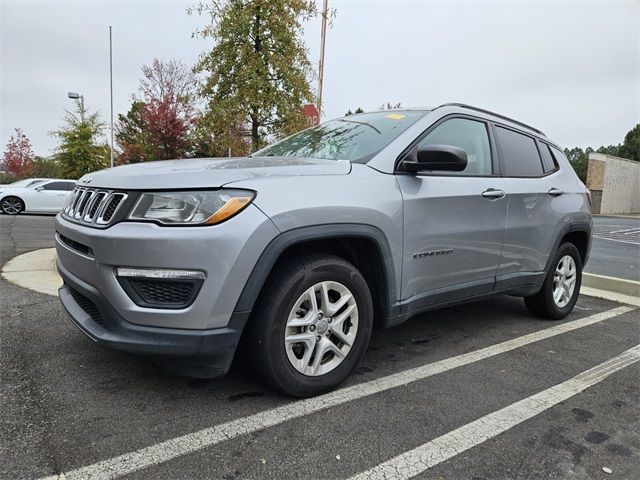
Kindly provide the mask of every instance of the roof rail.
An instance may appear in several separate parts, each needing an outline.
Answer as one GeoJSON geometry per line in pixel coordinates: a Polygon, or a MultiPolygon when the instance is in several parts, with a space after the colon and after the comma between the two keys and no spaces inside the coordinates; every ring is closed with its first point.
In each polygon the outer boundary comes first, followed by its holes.
{"type": "Polygon", "coordinates": [[[480,112],[494,116],[521,126],[529,129],[541,135],[546,136],[542,131],[538,129],[524,123],[503,115],[484,109],[461,103],[446,103],[439,106],[435,109],[450,106],[455,107],[459,107],[468,109],[480,112]]]}

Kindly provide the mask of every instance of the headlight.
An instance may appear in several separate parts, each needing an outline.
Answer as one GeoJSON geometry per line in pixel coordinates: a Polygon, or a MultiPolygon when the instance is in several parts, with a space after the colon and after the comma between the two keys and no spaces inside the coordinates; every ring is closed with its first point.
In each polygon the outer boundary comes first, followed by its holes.
{"type": "Polygon", "coordinates": [[[128,220],[145,221],[151,221],[171,225],[210,225],[219,223],[235,215],[249,205],[255,196],[254,192],[243,190],[222,189],[213,191],[191,191],[142,193],[128,216],[128,220]]]}

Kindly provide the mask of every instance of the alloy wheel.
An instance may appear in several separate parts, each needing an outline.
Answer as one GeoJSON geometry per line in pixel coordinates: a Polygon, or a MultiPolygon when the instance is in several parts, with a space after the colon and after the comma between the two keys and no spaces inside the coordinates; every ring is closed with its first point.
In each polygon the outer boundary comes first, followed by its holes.
{"type": "Polygon", "coordinates": [[[18,198],[10,197],[3,200],[1,207],[3,211],[7,214],[14,215],[20,213],[22,209],[22,203],[18,198]]]}
{"type": "Polygon", "coordinates": [[[554,274],[553,287],[552,291],[553,295],[553,299],[556,305],[561,308],[565,306],[570,302],[574,292],[577,277],[576,266],[575,262],[572,256],[566,255],[561,257],[556,267],[554,274]]]}
{"type": "Polygon", "coordinates": [[[308,376],[318,376],[326,374],[340,365],[346,357],[354,344],[358,329],[358,309],[354,296],[348,288],[340,283],[332,281],[323,281],[306,290],[296,301],[289,315],[285,330],[285,347],[288,359],[293,367],[299,372],[308,376]]]}

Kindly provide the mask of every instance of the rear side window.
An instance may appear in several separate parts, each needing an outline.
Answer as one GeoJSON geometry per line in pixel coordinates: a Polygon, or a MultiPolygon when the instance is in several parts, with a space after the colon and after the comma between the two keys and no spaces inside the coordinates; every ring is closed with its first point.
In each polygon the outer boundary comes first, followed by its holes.
{"type": "Polygon", "coordinates": [[[557,169],[558,167],[550,148],[547,144],[543,143],[539,143],[542,156],[543,165],[545,174],[549,173],[557,169]]]}
{"type": "Polygon", "coordinates": [[[566,160],[564,153],[560,150],[554,147],[550,147],[551,152],[554,158],[557,165],[556,166],[561,162],[558,160],[562,158],[566,160]]]}
{"type": "Polygon", "coordinates": [[[537,148],[534,139],[525,135],[500,127],[496,127],[496,134],[502,154],[506,176],[523,177],[538,177],[543,175],[543,168],[541,159],[537,148]]]}

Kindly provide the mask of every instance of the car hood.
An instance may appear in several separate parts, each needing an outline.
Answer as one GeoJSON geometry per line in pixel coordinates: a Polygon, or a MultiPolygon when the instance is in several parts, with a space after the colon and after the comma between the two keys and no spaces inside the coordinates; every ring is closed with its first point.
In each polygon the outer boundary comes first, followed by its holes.
{"type": "Polygon", "coordinates": [[[77,182],[79,186],[131,190],[204,188],[215,188],[234,182],[256,178],[274,177],[322,175],[344,175],[350,173],[351,165],[348,161],[289,157],[245,157],[241,158],[215,158],[157,161],[122,166],[91,173],[84,176],[77,182]]]}

